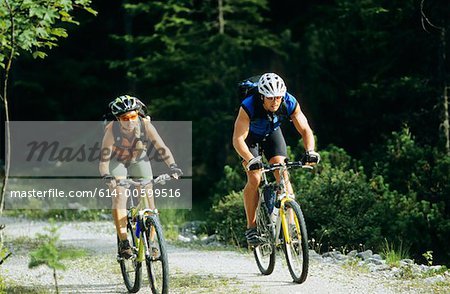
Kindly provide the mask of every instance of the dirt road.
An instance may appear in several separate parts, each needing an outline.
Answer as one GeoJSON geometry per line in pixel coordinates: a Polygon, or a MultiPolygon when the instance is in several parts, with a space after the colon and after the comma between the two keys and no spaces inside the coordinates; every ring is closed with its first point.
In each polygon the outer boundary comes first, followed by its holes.
{"type": "MultiPolygon", "coordinates": [[[[368,273],[317,260],[312,260],[307,281],[300,285],[292,283],[286,264],[280,253],[273,274],[269,276],[260,275],[251,252],[219,251],[207,251],[169,246],[169,255],[171,278],[171,293],[208,293],[215,292],[228,293],[232,292],[273,293],[399,293],[406,289],[399,290],[400,281],[391,281],[376,273],[368,273]]],[[[76,223],[58,223],[61,243],[65,245],[85,249],[88,255],[82,258],[65,262],[67,269],[59,272],[59,284],[63,293],[125,293],[126,289],[123,284],[118,264],[115,260],[116,250],[116,241],[112,222],[78,222],[76,223]]],[[[15,247],[15,254],[0,267],[3,276],[9,284],[26,289],[38,288],[44,292],[53,291],[53,278],[48,268],[43,267],[28,269],[29,258],[28,253],[33,246],[33,239],[37,233],[42,233],[44,227],[48,226],[48,222],[38,221],[20,220],[13,218],[0,218],[0,223],[6,224],[5,235],[6,242],[15,247]]],[[[149,293],[149,288],[144,288],[138,293],[149,293]]],[[[408,293],[420,293],[410,288],[408,293]]]]}

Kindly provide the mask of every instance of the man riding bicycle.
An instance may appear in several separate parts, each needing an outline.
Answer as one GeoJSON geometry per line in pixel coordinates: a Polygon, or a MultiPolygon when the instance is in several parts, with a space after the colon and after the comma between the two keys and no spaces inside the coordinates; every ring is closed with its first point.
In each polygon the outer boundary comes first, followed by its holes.
{"type": "MultiPolygon", "coordinates": [[[[173,177],[177,178],[183,174],[181,170],[176,164],[173,155],[169,149],[165,144],[152,124],[149,116],[146,116],[144,111],[145,105],[137,98],[126,95],[115,98],[109,105],[111,112],[116,118],[117,122],[113,121],[106,126],[102,144],[102,158],[99,165],[100,176],[109,184],[113,180],[117,180],[124,179],[128,176],[135,178],[153,179],[152,169],[147,154],[147,149],[151,143],[160,154],[165,155],[162,159],[167,164],[171,171],[170,173],[173,177]]],[[[130,258],[133,254],[127,236],[127,215],[126,206],[127,200],[125,187],[121,186],[110,186],[114,191],[113,196],[112,213],[118,237],[119,237],[119,254],[125,258],[130,258]]],[[[150,209],[155,209],[154,199],[150,195],[151,184],[140,191],[146,191],[150,209]]]]}
{"type": "MultiPolygon", "coordinates": [[[[258,190],[261,180],[262,159],[259,155],[258,145],[262,147],[264,155],[270,163],[283,163],[287,156],[287,147],[280,126],[283,121],[292,120],[297,131],[302,136],[306,152],[303,161],[307,164],[314,165],[320,161],[320,155],[314,151],[315,145],[313,133],[295,97],[288,93],[283,79],[275,73],[264,73],[258,81],[258,94],[246,97],[241,104],[234,126],[233,145],[237,153],[242,157],[247,176],[247,182],[244,189],[244,204],[247,221],[247,228],[245,235],[249,246],[256,246],[261,244],[256,227],[256,211],[258,203],[258,190]]],[[[289,194],[294,195],[287,173],[285,175],[286,183],[289,194]]],[[[279,173],[275,172],[275,178],[279,182],[279,173]]]]}

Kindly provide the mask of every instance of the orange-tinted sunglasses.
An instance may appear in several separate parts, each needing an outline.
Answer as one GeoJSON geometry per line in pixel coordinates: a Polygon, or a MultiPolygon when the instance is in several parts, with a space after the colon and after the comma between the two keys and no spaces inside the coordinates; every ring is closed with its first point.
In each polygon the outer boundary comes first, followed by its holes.
{"type": "Polygon", "coordinates": [[[138,116],[138,114],[137,113],[134,113],[130,114],[126,114],[119,116],[119,119],[122,121],[124,121],[137,120],[138,116]]]}
{"type": "Polygon", "coordinates": [[[277,100],[278,101],[282,99],[284,97],[280,96],[272,97],[268,97],[264,96],[265,98],[266,99],[270,101],[277,100]]]}

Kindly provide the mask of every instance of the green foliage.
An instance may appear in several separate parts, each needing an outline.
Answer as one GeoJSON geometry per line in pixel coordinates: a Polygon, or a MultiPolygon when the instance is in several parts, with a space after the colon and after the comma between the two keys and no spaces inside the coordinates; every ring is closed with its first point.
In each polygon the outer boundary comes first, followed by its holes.
{"type": "MultiPolygon", "coordinates": [[[[357,249],[362,243],[367,248],[384,251],[389,259],[405,258],[408,252],[405,246],[394,247],[401,239],[407,245],[412,256],[418,260],[424,259],[420,253],[431,249],[435,253],[433,257],[443,263],[450,260],[446,251],[446,238],[450,233],[450,218],[448,213],[449,201],[450,166],[448,156],[434,148],[418,145],[406,128],[399,132],[395,132],[387,139],[385,145],[379,146],[365,160],[366,170],[360,161],[355,160],[341,148],[330,146],[320,152],[323,160],[312,173],[299,170],[291,171],[291,179],[299,201],[304,212],[310,239],[320,240],[312,244],[323,251],[341,247],[357,249]]],[[[226,167],[223,178],[217,186],[218,193],[215,199],[220,199],[219,194],[228,195],[212,208],[212,220],[226,241],[236,238],[228,229],[245,228],[245,215],[235,216],[237,212],[242,212],[242,199],[236,191],[246,182],[232,167],[226,167]]]]}
{"type": "Polygon", "coordinates": [[[246,246],[245,236],[244,235],[246,227],[246,218],[242,192],[231,192],[231,193],[222,198],[219,202],[212,207],[210,216],[209,223],[215,230],[216,234],[224,241],[227,243],[242,247],[246,246]]]}
{"type": "MultiPolygon", "coordinates": [[[[441,76],[430,74],[430,63],[437,67],[439,47],[439,33],[429,34],[420,26],[415,25],[420,19],[417,3],[413,1],[391,1],[377,0],[357,1],[339,0],[329,4],[314,5],[310,12],[311,17],[301,38],[307,45],[302,48],[305,66],[304,83],[309,85],[305,94],[309,97],[321,97],[319,104],[314,100],[315,115],[321,115],[315,130],[326,136],[328,141],[343,147],[350,152],[361,152],[369,142],[382,144],[382,135],[400,128],[402,124],[408,123],[415,132],[419,134],[422,140],[437,142],[440,109],[436,107],[440,95],[441,76]]],[[[425,13],[434,20],[448,29],[445,19],[450,6],[425,0],[425,13]]],[[[439,70],[433,68],[434,74],[439,70]]]]}
{"type": "MultiPolygon", "coordinates": [[[[446,250],[446,236],[450,235],[449,194],[450,172],[449,157],[435,148],[419,145],[406,127],[386,138],[386,144],[375,147],[373,152],[367,154],[364,159],[365,167],[358,161],[354,160],[342,149],[332,146],[321,151],[322,161],[313,174],[309,174],[299,171],[292,173],[292,181],[299,196],[305,215],[310,237],[321,241],[321,246],[326,248],[330,246],[337,247],[346,245],[356,249],[360,243],[370,248],[381,250],[386,247],[383,241],[385,237],[392,243],[402,240],[409,245],[411,254],[419,260],[423,259],[420,253],[432,249],[437,259],[443,264],[450,259],[446,250]]],[[[396,248],[390,248],[395,252],[396,248]]]]}
{"type": "Polygon", "coordinates": [[[395,217],[390,219],[391,224],[389,232],[390,236],[397,236],[411,244],[411,249],[415,254],[415,258],[423,258],[419,253],[431,250],[435,253],[435,258],[441,262],[450,259],[448,251],[444,250],[447,238],[450,233],[450,216],[449,212],[450,202],[450,157],[436,148],[426,145],[419,145],[407,127],[399,132],[395,132],[386,140],[386,144],[375,149],[371,160],[366,160],[368,166],[372,165],[372,176],[382,175],[391,188],[399,192],[398,197],[386,199],[390,209],[395,212],[395,217]]]}
{"type": "Polygon", "coordinates": [[[347,245],[352,248],[357,248],[361,242],[369,246],[376,246],[382,239],[383,227],[380,221],[388,212],[381,199],[389,193],[382,177],[368,179],[360,165],[355,169],[350,166],[354,164],[348,155],[341,149],[335,147],[331,147],[321,152],[323,157],[322,165],[318,167],[316,174],[307,174],[303,171],[293,172],[291,177],[297,193],[297,198],[304,211],[310,237],[317,240],[321,239],[325,249],[331,246],[338,247],[347,245]]]}
{"type": "Polygon", "coordinates": [[[65,266],[62,262],[62,260],[84,256],[84,251],[80,250],[68,249],[64,249],[59,246],[59,239],[58,228],[52,219],[50,227],[44,228],[49,234],[38,234],[37,237],[38,241],[41,242],[40,246],[35,250],[30,253],[30,261],[28,265],[29,268],[33,268],[41,265],[45,265],[53,270],[53,275],[55,282],[56,291],[58,294],[58,288],[56,270],[65,270],[65,266]]]}
{"type": "Polygon", "coordinates": [[[213,203],[217,203],[224,195],[228,195],[229,193],[242,190],[242,189],[246,182],[246,178],[245,173],[240,163],[239,166],[233,167],[229,165],[225,165],[223,169],[223,177],[218,181],[213,189],[214,195],[212,199],[213,203]]]}
{"type": "Polygon", "coordinates": [[[17,1],[5,0],[0,3],[0,44],[2,49],[0,53],[0,66],[5,68],[5,62],[12,52],[14,57],[18,57],[21,51],[32,53],[34,58],[44,58],[47,56],[44,50],[53,48],[57,43],[58,39],[67,37],[67,30],[60,24],[67,23],[79,24],[74,20],[73,13],[74,7],[78,7],[95,15],[98,13],[90,7],[92,0],[84,0],[70,1],[66,0],[52,1],[33,1],[29,0],[21,1],[17,1]]]}
{"type": "Polygon", "coordinates": [[[404,245],[401,241],[396,245],[393,243],[389,243],[385,238],[381,252],[382,257],[385,259],[387,264],[392,267],[399,267],[400,265],[400,260],[405,259],[409,258],[409,251],[408,247],[404,245]]]}
{"type": "Polygon", "coordinates": [[[45,265],[52,269],[61,270],[65,269],[64,263],[63,265],[62,260],[80,257],[84,255],[84,251],[78,250],[66,249],[62,249],[59,245],[59,239],[58,228],[56,224],[52,220],[51,226],[44,229],[49,233],[45,234],[37,234],[37,239],[40,244],[38,248],[30,253],[30,257],[29,268],[38,267],[36,266],[45,265]]]}
{"type": "MultiPolygon", "coordinates": [[[[323,162],[314,173],[296,172],[292,177],[311,227],[310,234],[338,247],[348,233],[354,242],[374,244],[384,236],[391,242],[400,238],[411,245],[411,254],[433,249],[435,260],[450,260],[446,239],[450,231],[449,217],[450,201],[450,158],[439,149],[439,114],[443,112],[438,100],[442,95],[442,87],[448,76],[438,58],[448,47],[450,34],[446,34],[446,47],[441,46],[440,34],[432,28],[426,33],[421,26],[417,1],[388,1],[384,0],[305,2],[300,11],[287,9],[294,1],[237,0],[223,1],[224,31],[220,32],[218,1],[170,1],[127,2],[122,22],[122,8],[115,2],[103,4],[102,23],[87,24],[74,43],[70,43],[53,59],[54,67],[41,66],[25,59],[15,73],[16,119],[63,119],[71,116],[76,119],[98,119],[106,98],[128,90],[144,97],[155,119],[193,121],[194,205],[214,202],[234,191],[239,191],[245,182],[245,175],[239,173],[237,157],[231,145],[233,122],[238,106],[235,93],[236,80],[267,70],[277,71],[285,78],[290,92],[296,95],[314,130],[325,144],[333,143],[346,149],[328,147],[322,155],[323,162]],[[360,162],[353,159],[367,149],[370,143],[378,145],[360,162]],[[104,31],[123,35],[114,39],[121,44],[105,42],[104,31]],[[107,59],[115,59],[109,65],[126,72],[108,71],[97,65],[105,64],[107,59]],[[74,99],[83,99],[87,108],[73,112],[74,99]],[[96,36],[95,48],[88,47],[87,37],[96,36]],[[411,131],[403,130],[390,136],[391,130],[399,130],[407,122],[411,131]],[[339,219],[324,218],[328,210],[339,219]],[[231,167],[222,178],[223,167],[226,163],[231,167]],[[208,192],[221,178],[213,193],[208,192]],[[368,221],[366,231],[359,229],[368,221]],[[314,195],[319,203],[314,206],[314,195]],[[341,239],[334,242],[333,235],[341,239]],[[336,223],[339,228],[330,230],[336,223]]],[[[73,1],[9,1],[21,20],[17,22],[17,39],[23,43],[22,51],[31,52],[38,58],[69,32],[64,30],[74,19],[73,1]],[[61,8],[53,7],[54,3],[65,3],[61,8]],[[29,44],[35,37],[38,45],[29,44]],[[36,25],[41,18],[44,26],[36,25]]],[[[425,12],[433,23],[449,31],[449,3],[425,1],[425,12]]],[[[0,4],[0,61],[7,59],[10,22],[4,0],[0,4]]],[[[287,142],[299,134],[286,132],[287,142]]]]}
{"type": "Polygon", "coordinates": [[[179,228],[187,221],[189,220],[190,216],[190,212],[186,210],[178,209],[162,209],[158,211],[161,223],[164,229],[164,235],[166,239],[172,241],[177,240],[179,232],[179,228]]]}
{"type": "Polygon", "coordinates": [[[2,294],[6,293],[6,285],[5,281],[0,273],[0,294],[2,294]]]}
{"type": "MultiPolygon", "coordinates": [[[[224,22],[220,23],[218,1],[176,1],[153,1],[135,4],[128,4],[124,7],[133,14],[133,21],[145,23],[148,29],[144,30],[137,29],[124,36],[115,37],[129,48],[132,58],[124,61],[119,60],[111,63],[112,67],[126,69],[130,80],[138,91],[144,93],[151,93],[150,109],[153,117],[162,117],[166,120],[189,120],[196,121],[193,125],[193,138],[200,138],[193,141],[193,172],[196,176],[193,183],[198,192],[193,195],[205,195],[221,175],[224,165],[231,157],[231,138],[233,122],[239,105],[237,97],[237,82],[270,66],[267,61],[273,56],[287,62],[289,43],[289,34],[283,34],[282,38],[265,27],[266,21],[263,13],[268,6],[266,0],[224,1],[223,14],[224,22]],[[253,58],[257,54],[262,60],[253,58]],[[224,29],[220,29],[222,23],[224,29]]],[[[212,200],[202,197],[201,201],[209,205],[212,200]]]]}
{"type": "Polygon", "coordinates": [[[5,215],[20,217],[25,217],[29,219],[53,219],[63,221],[96,221],[108,219],[112,219],[111,213],[111,209],[89,209],[85,210],[65,209],[52,209],[48,210],[36,209],[19,209],[15,210],[9,210],[5,211],[5,215]]]}
{"type": "Polygon", "coordinates": [[[421,255],[426,259],[427,263],[428,266],[432,266],[433,264],[433,251],[427,251],[421,255]]]}

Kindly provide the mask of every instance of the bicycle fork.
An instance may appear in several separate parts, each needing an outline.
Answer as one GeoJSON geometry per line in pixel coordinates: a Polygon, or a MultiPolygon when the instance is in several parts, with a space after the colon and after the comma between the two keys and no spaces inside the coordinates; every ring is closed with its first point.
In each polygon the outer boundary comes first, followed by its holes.
{"type": "MultiPolygon", "coordinates": [[[[286,218],[291,212],[285,210],[285,203],[292,200],[284,196],[281,200],[279,212],[279,217],[277,220],[277,238],[281,230],[278,225],[278,223],[281,223],[281,228],[283,232],[284,240],[285,244],[290,244],[291,240],[290,241],[289,226],[289,222],[286,218]]],[[[299,227],[298,219],[294,217],[294,221],[295,225],[296,228],[300,228],[299,227]]]]}

